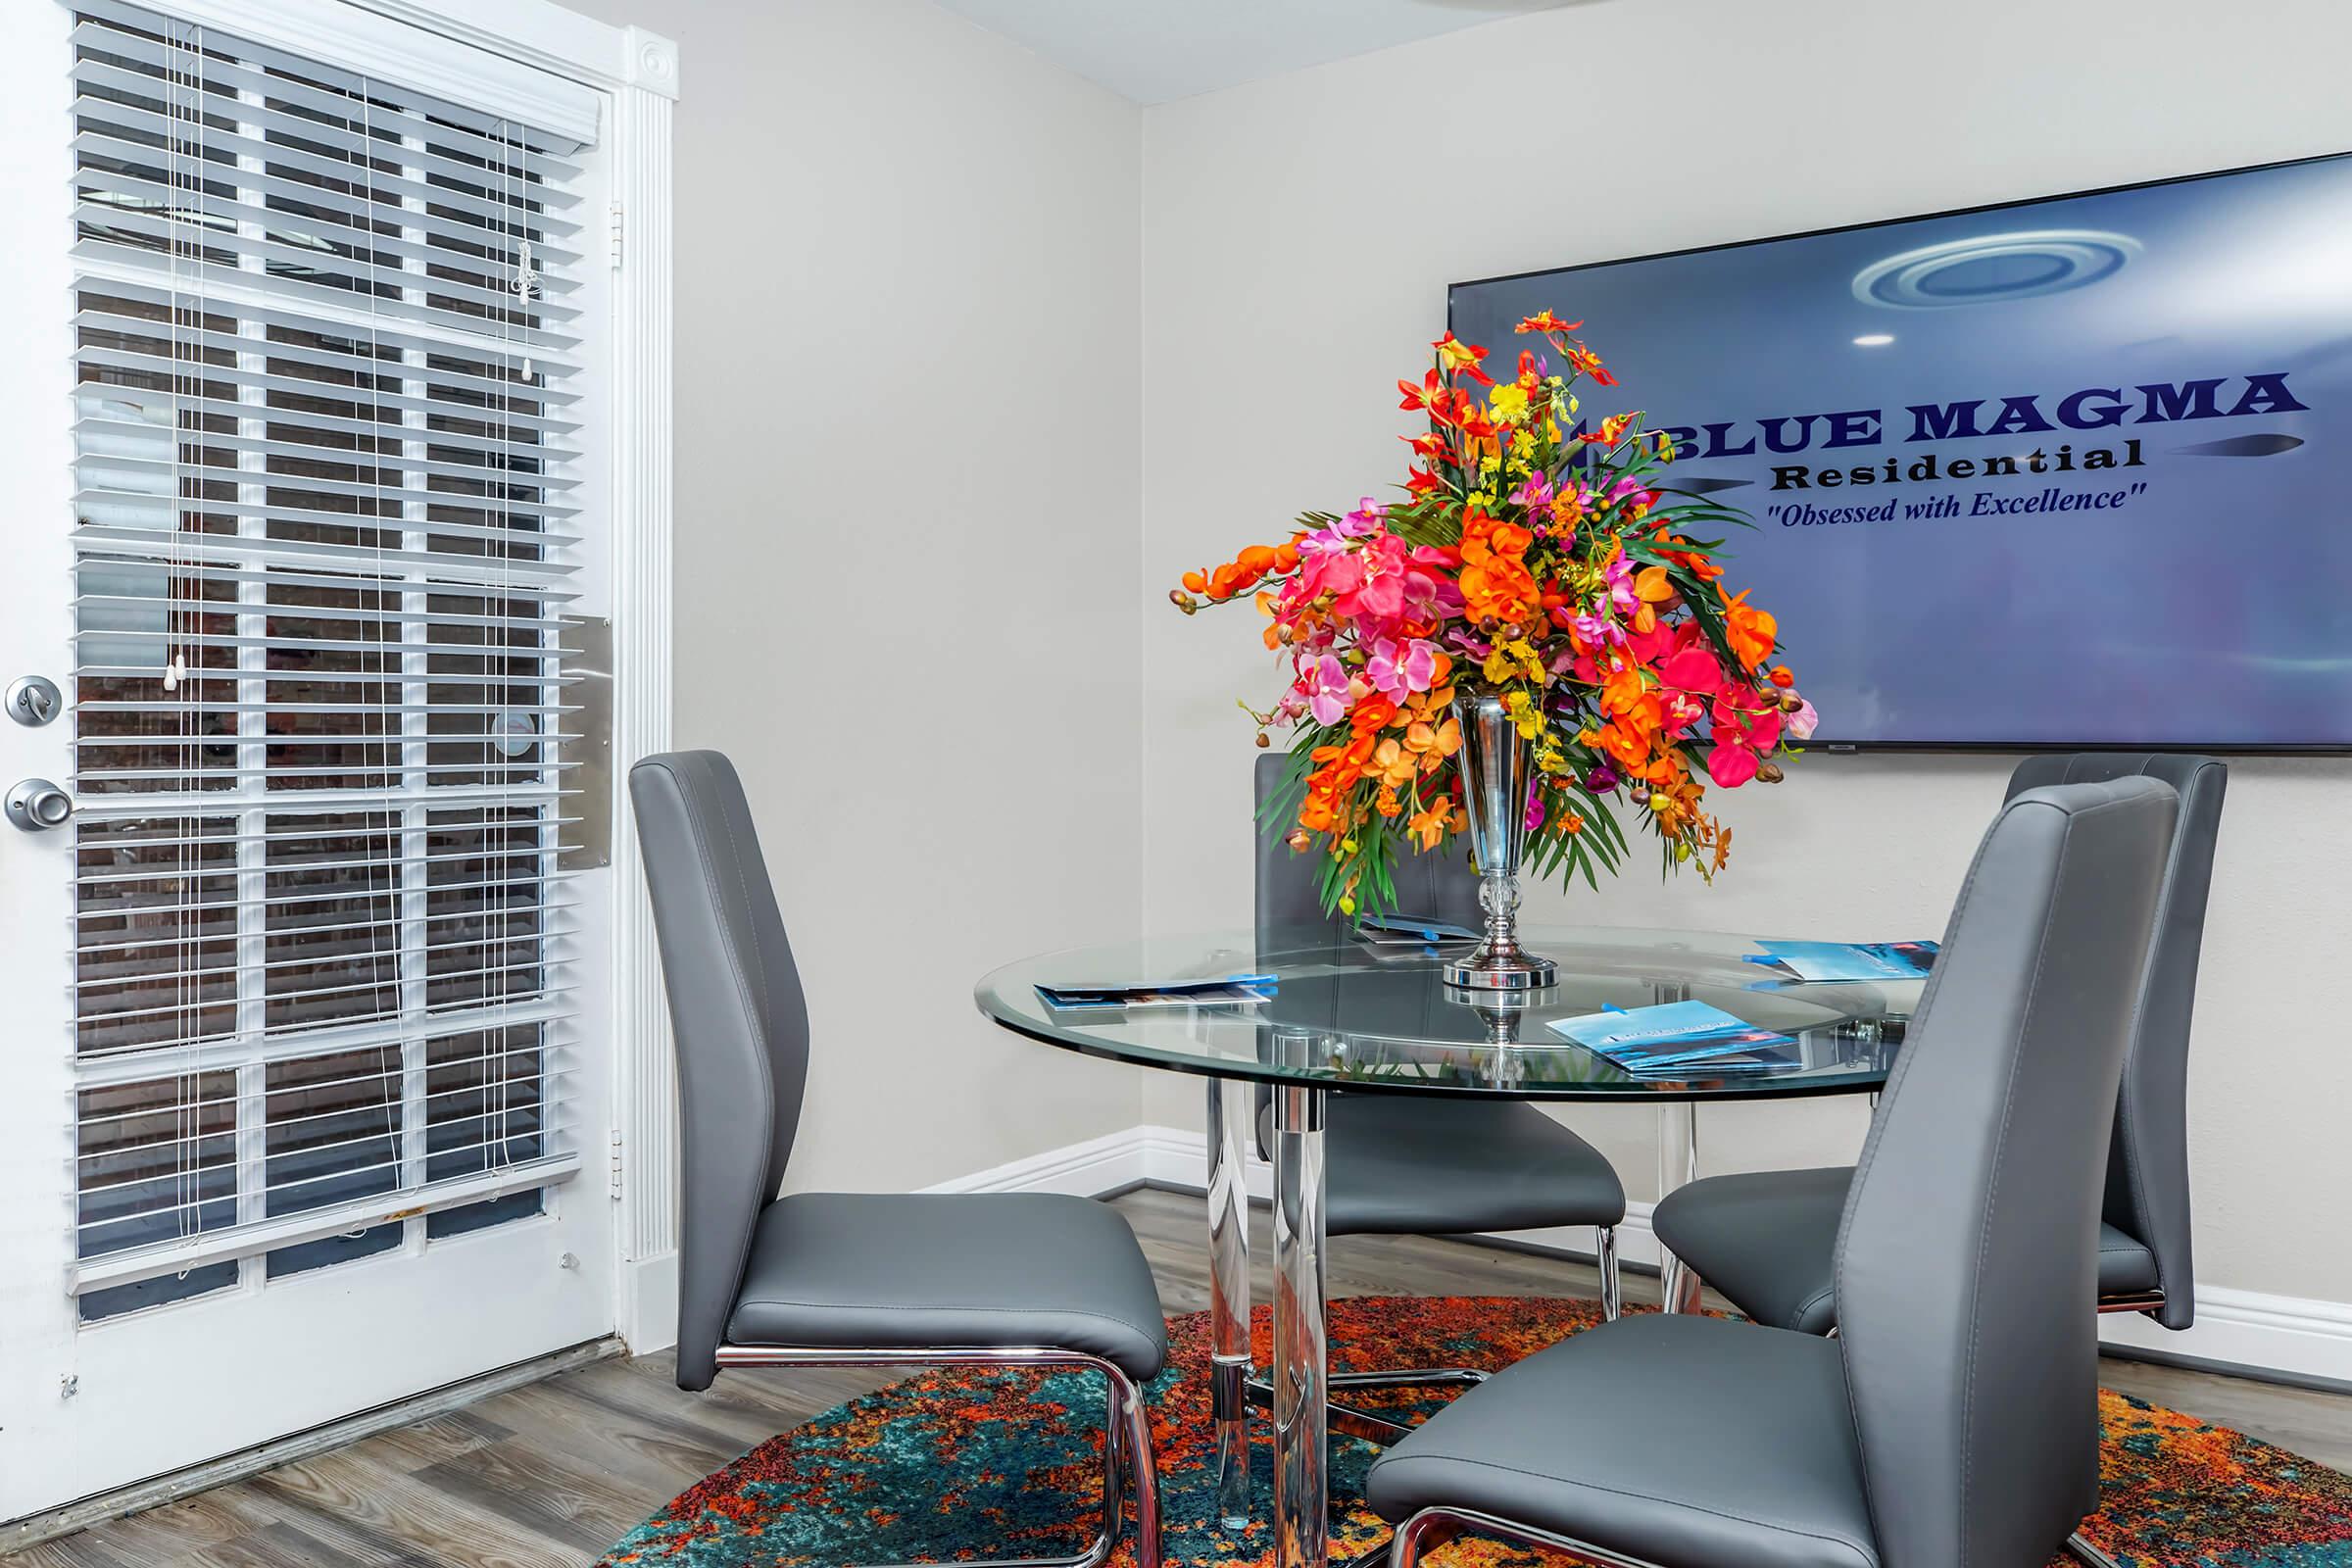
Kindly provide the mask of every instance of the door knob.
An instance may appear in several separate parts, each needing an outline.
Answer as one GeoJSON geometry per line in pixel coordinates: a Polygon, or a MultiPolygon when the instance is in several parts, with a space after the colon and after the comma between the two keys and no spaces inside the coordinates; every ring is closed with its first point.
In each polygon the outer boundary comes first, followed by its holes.
{"type": "Polygon", "coordinates": [[[42,831],[62,825],[71,817],[74,807],[71,799],[57,784],[44,779],[27,778],[11,787],[5,799],[6,812],[11,822],[24,831],[42,831]]]}

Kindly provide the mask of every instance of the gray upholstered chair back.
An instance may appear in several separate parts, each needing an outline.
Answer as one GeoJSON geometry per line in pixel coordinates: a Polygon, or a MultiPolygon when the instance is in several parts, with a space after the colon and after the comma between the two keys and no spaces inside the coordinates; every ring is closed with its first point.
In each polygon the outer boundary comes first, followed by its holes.
{"type": "Polygon", "coordinates": [[[1963,886],[1936,964],[1873,1123],[1846,1204],[1835,1259],[1838,1320],[1881,1562],[1887,1568],[1981,1568],[2039,1561],[2097,1501],[2096,1324],[2082,1303],[2092,1298],[2107,1139],[2176,816],[2175,791],[2151,778],[2030,790],[2007,803],[1986,835],[1963,886]]]}
{"type": "MultiPolygon", "coordinates": [[[[1340,926],[1323,911],[1318,893],[1319,851],[1301,854],[1288,847],[1289,813],[1270,823],[1266,820],[1268,804],[1283,794],[1290,759],[1280,752],[1265,752],[1255,758],[1254,794],[1258,811],[1255,871],[1255,924],[1261,943],[1275,927],[1340,926]]],[[[1478,884],[1464,854],[1448,849],[1408,855],[1391,868],[1396,893],[1396,912],[1479,928],[1485,920],[1478,902],[1478,884]]]]}
{"type": "Polygon", "coordinates": [[[681,1208],[677,1382],[686,1389],[707,1389],[715,1375],[715,1353],[739,1293],[757,1218],[778,1192],[802,1107],[810,1037],[803,991],[740,779],[723,754],[700,751],[647,757],[631,768],[630,785],[674,1029],[680,1085],[681,1208]]]}
{"type": "Polygon", "coordinates": [[[2151,1316],[2170,1329],[2187,1329],[2195,1318],[2185,1100],[2189,1037],[2211,874],[2229,769],[2219,760],[2195,755],[2126,753],[2034,756],[2020,764],[2010,778],[2008,796],[2053,784],[2146,776],[2171,784],[2180,798],[2180,816],[2159,902],[2155,938],[2142,987],[2138,1023],[2126,1062],[2106,1184],[2105,1221],[2150,1249],[2165,1301],[2151,1316]]]}

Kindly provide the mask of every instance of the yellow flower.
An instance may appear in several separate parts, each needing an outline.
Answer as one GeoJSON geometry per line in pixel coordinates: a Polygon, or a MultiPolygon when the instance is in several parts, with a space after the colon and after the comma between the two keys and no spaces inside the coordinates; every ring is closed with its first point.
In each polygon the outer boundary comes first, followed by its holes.
{"type": "Polygon", "coordinates": [[[1525,418],[1528,408],[1527,392],[1514,382],[1505,382],[1494,387],[1490,395],[1490,409],[1495,418],[1501,421],[1515,423],[1525,418]]]}

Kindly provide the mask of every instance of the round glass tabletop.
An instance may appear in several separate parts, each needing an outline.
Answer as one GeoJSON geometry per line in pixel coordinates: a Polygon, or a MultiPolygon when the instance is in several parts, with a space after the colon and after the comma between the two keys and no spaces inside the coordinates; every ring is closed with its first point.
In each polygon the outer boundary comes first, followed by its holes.
{"type": "Polygon", "coordinates": [[[1371,944],[1325,928],[1162,936],[1026,958],[988,974],[974,990],[981,1010],[1004,1027],[1047,1044],[1141,1065],[1215,1077],[1374,1091],[1481,1094],[1510,1099],[1587,1101],[1747,1099],[1870,1092],[1882,1087],[1920,993],[1921,983],[1801,982],[1747,961],[1756,942],[1728,934],[1588,928],[1529,928],[1523,946],[1559,963],[1559,984],[1524,999],[1472,998],[1446,985],[1442,965],[1462,949],[1371,944]],[[1755,1029],[1787,1039],[1711,1073],[1702,1062],[1681,1077],[1631,1071],[1550,1028],[1559,1019],[1687,1001],[1704,1002],[1755,1029]],[[1211,981],[1268,975],[1263,1001],[1066,1008],[1048,1004],[1039,988],[1070,991],[1211,981]]]}

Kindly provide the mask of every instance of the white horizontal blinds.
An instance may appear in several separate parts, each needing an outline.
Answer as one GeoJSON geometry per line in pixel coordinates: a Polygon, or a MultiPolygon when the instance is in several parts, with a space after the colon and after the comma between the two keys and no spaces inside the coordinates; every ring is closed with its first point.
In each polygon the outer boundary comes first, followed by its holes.
{"type": "Polygon", "coordinates": [[[581,527],[578,145],[105,0],[91,0],[74,28],[75,684],[74,1024],[78,1123],[75,1276],[85,1318],[319,1266],[538,1211],[546,1185],[577,1165],[564,1123],[573,972],[558,837],[565,820],[561,634],[581,527]]]}

